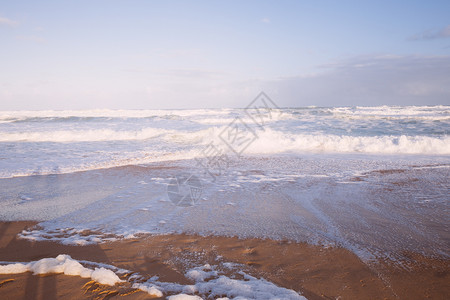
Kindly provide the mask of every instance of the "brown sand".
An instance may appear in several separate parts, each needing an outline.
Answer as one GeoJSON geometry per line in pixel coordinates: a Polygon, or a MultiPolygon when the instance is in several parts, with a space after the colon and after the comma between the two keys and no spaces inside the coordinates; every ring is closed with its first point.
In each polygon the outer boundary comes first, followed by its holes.
{"type": "MultiPolygon", "coordinates": [[[[27,227],[34,225],[34,222],[0,222],[0,261],[30,261],[48,257],[55,257],[59,254],[69,254],[75,259],[106,263],[151,277],[158,274],[161,281],[177,282],[185,284],[189,283],[184,274],[187,268],[207,263],[232,262],[243,264],[246,272],[258,277],[263,277],[275,284],[301,292],[307,299],[447,299],[450,295],[449,260],[428,258],[412,253],[405,254],[411,259],[407,262],[398,262],[382,261],[368,267],[352,253],[342,248],[326,248],[300,243],[255,239],[242,239],[223,237],[203,237],[191,235],[173,235],[153,236],[96,245],[82,246],[67,246],[51,242],[32,242],[15,238],[17,233],[27,227]]],[[[139,299],[150,299],[149,294],[132,289],[128,283],[112,287],[99,285],[79,277],[59,275],[36,276],[29,273],[13,275],[0,275],[0,299],[108,299],[112,298],[139,299]]]]}

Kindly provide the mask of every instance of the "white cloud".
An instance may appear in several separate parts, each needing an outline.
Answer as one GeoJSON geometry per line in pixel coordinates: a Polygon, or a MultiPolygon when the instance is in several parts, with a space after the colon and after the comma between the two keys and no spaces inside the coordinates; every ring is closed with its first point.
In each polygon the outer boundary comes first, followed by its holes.
{"type": "Polygon", "coordinates": [[[450,37],[450,25],[449,25],[444,28],[437,30],[431,30],[425,31],[421,33],[416,34],[409,38],[411,40],[430,40],[437,39],[446,38],[450,37]]]}
{"type": "Polygon", "coordinates": [[[1,17],[0,18],[0,25],[13,26],[15,26],[19,24],[18,22],[7,18],[1,17]]]}
{"type": "Polygon", "coordinates": [[[260,20],[262,21],[261,22],[265,23],[269,23],[272,21],[268,18],[264,18],[260,20]]]}

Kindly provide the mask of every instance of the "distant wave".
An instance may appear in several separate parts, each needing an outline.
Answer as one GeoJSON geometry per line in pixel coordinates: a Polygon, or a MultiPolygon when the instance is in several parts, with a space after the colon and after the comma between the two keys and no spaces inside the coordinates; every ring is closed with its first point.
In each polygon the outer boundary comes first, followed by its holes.
{"type": "Polygon", "coordinates": [[[28,132],[0,132],[0,142],[85,142],[108,141],[140,140],[144,140],[152,138],[172,132],[171,130],[152,128],[145,128],[141,130],[124,131],[107,129],[75,130],[38,131],[28,132]]]}
{"type": "Polygon", "coordinates": [[[429,120],[450,120],[450,106],[392,106],[358,107],[339,107],[329,108],[326,110],[335,116],[346,117],[352,119],[401,119],[406,118],[406,119],[429,120]]]}
{"type": "Polygon", "coordinates": [[[195,116],[221,115],[229,113],[230,109],[201,109],[179,110],[121,110],[99,109],[93,110],[63,110],[59,111],[55,110],[29,111],[0,111],[0,121],[32,120],[42,118],[61,118],[61,119],[74,117],[83,118],[146,118],[153,117],[176,116],[186,117],[195,116]]]}
{"type": "MultiPolygon", "coordinates": [[[[154,117],[171,118],[171,117],[196,118],[203,119],[203,122],[208,123],[221,122],[221,118],[236,112],[243,111],[243,109],[228,109],[187,109],[179,110],[175,109],[169,110],[114,110],[106,109],[84,110],[63,110],[59,111],[55,110],[29,111],[0,111],[0,122],[29,121],[37,121],[45,119],[52,120],[78,118],[88,120],[94,118],[150,118],[154,117]]],[[[281,109],[285,115],[282,119],[289,118],[289,114],[296,115],[314,115],[345,116],[356,118],[361,117],[378,117],[382,118],[391,117],[391,118],[414,117],[426,119],[450,119],[450,106],[438,105],[440,106],[392,106],[356,107],[309,107],[289,108],[281,109]]]]}

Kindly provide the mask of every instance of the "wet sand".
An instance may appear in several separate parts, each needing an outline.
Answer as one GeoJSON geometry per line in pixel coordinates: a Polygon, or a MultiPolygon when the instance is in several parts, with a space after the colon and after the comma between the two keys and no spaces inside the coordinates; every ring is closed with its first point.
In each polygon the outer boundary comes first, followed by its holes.
{"type": "MultiPolygon", "coordinates": [[[[449,260],[429,258],[413,253],[403,253],[407,260],[393,262],[384,259],[367,266],[354,254],[344,248],[328,248],[301,243],[256,239],[241,239],[229,237],[205,237],[193,235],[170,235],[150,236],[95,245],[81,246],[69,246],[51,242],[33,242],[17,239],[16,234],[28,227],[33,226],[36,222],[1,222],[0,227],[0,261],[21,261],[26,262],[49,257],[55,257],[59,254],[70,254],[74,259],[105,263],[136,272],[149,278],[157,274],[162,281],[186,284],[191,283],[183,274],[189,268],[207,263],[216,265],[222,262],[232,262],[241,264],[244,271],[256,277],[262,277],[280,286],[295,290],[309,299],[446,299],[450,293],[450,267],[449,260]]],[[[0,299],[109,299],[113,298],[136,299],[146,299],[151,298],[148,294],[133,289],[126,283],[112,287],[99,285],[77,276],[57,275],[36,276],[29,273],[13,275],[0,275],[0,299]]],[[[125,280],[132,273],[122,276],[125,280]]]]}

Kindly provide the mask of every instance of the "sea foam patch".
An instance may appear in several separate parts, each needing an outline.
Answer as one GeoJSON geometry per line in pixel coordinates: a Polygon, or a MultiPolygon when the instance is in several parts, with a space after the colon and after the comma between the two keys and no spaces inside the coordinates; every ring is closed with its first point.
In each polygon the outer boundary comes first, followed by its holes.
{"type": "Polygon", "coordinates": [[[215,270],[216,266],[206,265],[193,268],[186,272],[186,278],[190,279],[194,283],[185,285],[171,282],[159,282],[156,276],[146,280],[140,275],[135,273],[126,280],[120,279],[121,274],[133,272],[107,265],[84,261],[83,264],[100,265],[94,269],[86,268],[78,261],[73,259],[68,255],[61,254],[54,258],[45,258],[40,260],[27,263],[17,263],[0,262],[0,274],[17,274],[27,272],[31,272],[35,275],[44,274],[61,274],[89,278],[101,284],[112,286],[119,284],[129,284],[132,288],[141,290],[152,296],[159,297],[168,296],[168,299],[207,299],[212,297],[226,299],[262,299],[288,299],[299,300],[306,299],[298,293],[292,290],[280,287],[262,278],[257,278],[249,275],[242,271],[237,272],[241,279],[230,278],[215,270]]]}
{"type": "Polygon", "coordinates": [[[3,265],[0,265],[0,274],[15,274],[27,272],[31,272],[35,275],[48,274],[56,273],[57,274],[61,273],[66,275],[79,276],[83,278],[90,278],[98,283],[112,286],[118,283],[124,282],[112,271],[103,267],[97,268],[93,270],[85,267],[68,255],[61,254],[54,258],[45,258],[40,260],[27,263],[15,263],[3,265]]]}

